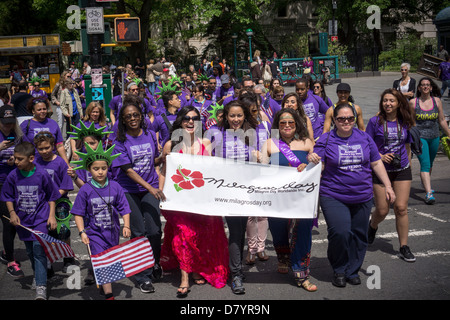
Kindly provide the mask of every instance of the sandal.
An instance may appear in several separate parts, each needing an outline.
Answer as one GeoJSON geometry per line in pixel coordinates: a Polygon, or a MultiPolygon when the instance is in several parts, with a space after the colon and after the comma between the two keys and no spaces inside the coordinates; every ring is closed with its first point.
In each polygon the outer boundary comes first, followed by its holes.
{"type": "Polygon", "coordinates": [[[296,279],[297,285],[298,286],[304,289],[309,292],[313,292],[317,291],[317,286],[313,284],[307,279],[296,279]]]}
{"type": "Polygon", "coordinates": [[[177,294],[177,298],[184,298],[188,296],[188,294],[190,291],[189,287],[180,287],[182,286],[178,287],[177,294]],[[186,291],[183,290],[186,289],[186,291]],[[179,290],[181,289],[182,291],[179,290]]]}
{"type": "Polygon", "coordinates": [[[259,252],[258,251],[257,256],[260,261],[266,261],[270,258],[269,257],[265,252],[266,251],[261,251],[263,252],[259,252]]]}
{"type": "Polygon", "coordinates": [[[194,283],[198,285],[202,285],[206,284],[206,280],[201,276],[202,275],[196,274],[193,278],[194,283]]]}

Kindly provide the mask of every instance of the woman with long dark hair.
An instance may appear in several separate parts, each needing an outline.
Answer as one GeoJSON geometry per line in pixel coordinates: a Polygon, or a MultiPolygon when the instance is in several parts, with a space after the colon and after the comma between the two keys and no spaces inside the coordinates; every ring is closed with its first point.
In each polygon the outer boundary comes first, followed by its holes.
{"type": "MultiPolygon", "coordinates": [[[[412,179],[411,166],[411,146],[412,139],[409,129],[415,125],[415,121],[408,104],[408,102],[402,93],[395,89],[387,89],[382,93],[379,105],[379,110],[378,114],[370,119],[365,131],[373,139],[377,146],[396,196],[394,204],[394,211],[396,219],[396,227],[400,244],[400,257],[409,262],[414,262],[415,258],[408,246],[408,232],[409,228],[408,209],[408,203],[410,192],[412,179]]],[[[386,199],[385,194],[385,187],[375,174],[373,176],[373,187],[375,206],[368,229],[368,244],[373,243],[378,226],[385,218],[389,212],[390,204],[386,199]]]]}
{"type": "Polygon", "coordinates": [[[112,165],[115,170],[116,181],[124,188],[126,197],[132,210],[130,217],[131,230],[132,238],[146,236],[151,244],[155,260],[155,267],[147,269],[134,276],[140,288],[142,293],[150,293],[155,291],[151,280],[159,279],[162,273],[159,265],[162,235],[159,202],[165,200],[164,194],[159,188],[159,179],[155,168],[161,164],[155,132],[148,129],[143,111],[139,104],[129,100],[120,110],[118,116],[118,126],[117,135],[114,142],[116,145],[115,152],[122,154],[114,160],[112,165]]]}
{"type": "MultiPolygon", "coordinates": [[[[207,282],[218,289],[226,285],[228,274],[228,253],[227,242],[222,217],[195,214],[186,212],[162,210],[162,213],[166,219],[164,231],[164,241],[162,247],[161,260],[162,267],[167,270],[179,267],[181,271],[181,281],[177,291],[177,297],[185,297],[189,291],[189,274],[191,274],[195,283],[201,285],[207,282]]],[[[162,157],[164,158],[172,152],[195,155],[211,156],[210,140],[202,138],[202,125],[199,110],[193,106],[188,106],[183,108],[178,112],[177,117],[173,124],[171,136],[173,140],[167,141],[164,147],[162,157]]],[[[160,189],[163,189],[166,175],[166,168],[163,164],[160,177],[160,189]]]]}
{"type": "Polygon", "coordinates": [[[439,128],[441,128],[445,134],[450,137],[450,131],[447,122],[446,122],[439,88],[432,79],[425,77],[419,80],[415,99],[409,101],[409,105],[412,113],[415,117],[416,121],[416,125],[419,130],[422,143],[422,154],[418,156],[420,164],[420,175],[422,183],[426,193],[424,202],[431,205],[435,203],[434,191],[431,187],[431,173],[434,161],[439,147],[440,139],[440,135],[439,128]]]}

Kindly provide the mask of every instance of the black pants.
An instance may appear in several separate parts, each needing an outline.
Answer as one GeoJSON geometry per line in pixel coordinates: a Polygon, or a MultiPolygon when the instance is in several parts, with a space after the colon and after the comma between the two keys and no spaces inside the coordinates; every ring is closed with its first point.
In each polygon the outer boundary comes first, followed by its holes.
{"type": "MultiPolygon", "coordinates": [[[[5,254],[5,259],[9,262],[14,261],[14,241],[16,233],[16,228],[10,223],[8,219],[7,219],[2,216],[10,217],[6,204],[6,202],[0,201],[0,212],[1,218],[3,225],[3,243],[5,254]]],[[[3,184],[0,184],[0,191],[2,188],[3,184]]]]}
{"type": "Polygon", "coordinates": [[[231,273],[232,277],[237,275],[238,276],[242,275],[242,267],[243,251],[245,243],[245,237],[248,217],[228,217],[227,215],[226,220],[229,231],[229,266],[231,273]]]}

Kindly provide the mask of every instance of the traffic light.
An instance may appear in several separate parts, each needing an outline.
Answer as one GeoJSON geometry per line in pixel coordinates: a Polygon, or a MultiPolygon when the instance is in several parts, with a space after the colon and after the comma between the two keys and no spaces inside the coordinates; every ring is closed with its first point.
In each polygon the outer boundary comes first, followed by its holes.
{"type": "Polygon", "coordinates": [[[140,42],[141,40],[140,19],[136,17],[130,18],[117,18],[114,20],[115,40],[117,42],[140,42]]]}

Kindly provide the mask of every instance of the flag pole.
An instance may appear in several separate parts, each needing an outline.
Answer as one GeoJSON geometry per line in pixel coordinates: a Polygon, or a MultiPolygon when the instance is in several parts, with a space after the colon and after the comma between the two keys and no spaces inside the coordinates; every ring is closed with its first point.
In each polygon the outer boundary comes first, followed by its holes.
{"type": "Polygon", "coordinates": [[[99,288],[98,282],[96,277],[94,268],[92,264],[91,256],[92,256],[89,244],[85,245],[87,246],[88,252],[91,262],[91,263],[93,270],[94,277],[97,285],[97,288],[99,288]]]}

